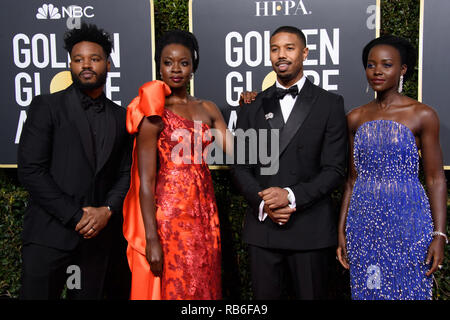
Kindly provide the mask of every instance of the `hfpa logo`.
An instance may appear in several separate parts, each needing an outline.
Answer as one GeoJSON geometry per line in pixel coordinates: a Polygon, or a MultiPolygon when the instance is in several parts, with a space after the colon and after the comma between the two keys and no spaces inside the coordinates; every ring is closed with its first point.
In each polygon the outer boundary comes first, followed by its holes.
{"type": "Polygon", "coordinates": [[[95,9],[91,6],[81,7],[76,5],[72,5],[68,7],[61,7],[61,12],[57,6],[56,8],[53,4],[43,4],[37,11],[36,18],[42,20],[46,19],[50,19],[55,20],[68,17],[69,18],[79,18],[83,17],[90,18],[94,17],[93,10],[95,9]]]}
{"type": "Polygon", "coordinates": [[[256,7],[256,16],[275,16],[282,15],[286,16],[295,15],[308,15],[312,12],[307,10],[302,0],[285,0],[281,1],[255,1],[256,7]]]}

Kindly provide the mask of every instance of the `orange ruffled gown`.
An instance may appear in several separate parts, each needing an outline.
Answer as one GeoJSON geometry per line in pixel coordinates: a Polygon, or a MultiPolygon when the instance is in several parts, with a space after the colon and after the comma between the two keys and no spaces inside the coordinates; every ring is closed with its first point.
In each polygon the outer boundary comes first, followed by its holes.
{"type": "Polygon", "coordinates": [[[210,142],[211,138],[208,134],[209,127],[205,124],[199,124],[179,116],[164,107],[165,96],[170,94],[170,89],[163,81],[152,81],[143,85],[139,91],[139,96],[134,99],[127,108],[127,129],[131,134],[135,134],[143,117],[160,116],[165,124],[158,141],[159,168],[157,178],[155,194],[158,231],[164,254],[164,265],[161,279],[153,275],[145,256],[145,232],[139,204],[139,180],[136,151],[134,146],[130,188],[124,203],[124,235],[128,242],[127,256],[132,274],[131,299],[143,300],[174,299],[221,299],[221,252],[218,214],[210,172],[200,153],[210,142]],[[178,137],[178,133],[177,129],[182,129],[183,136],[178,137]],[[191,154],[183,154],[182,150],[192,150],[191,154]],[[172,134],[179,138],[172,141],[172,134]]]}

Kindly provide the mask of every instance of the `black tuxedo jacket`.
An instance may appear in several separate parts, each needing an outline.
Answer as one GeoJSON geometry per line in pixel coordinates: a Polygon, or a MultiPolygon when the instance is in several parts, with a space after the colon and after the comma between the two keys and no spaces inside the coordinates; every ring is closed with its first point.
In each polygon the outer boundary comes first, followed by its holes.
{"type": "Polygon", "coordinates": [[[131,160],[131,138],[126,130],[126,110],[107,99],[105,105],[106,119],[105,152],[98,155],[98,166],[96,166],[94,148],[88,120],[82,107],[77,89],[73,85],[65,90],[53,94],[36,96],[31,103],[23,130],[18,150],[18,172],[19,180],[29,193],[30,197],[25,214],[22,237],[24,244],[33,243],[64,250],[73,250],[82,239],[75,230],[76,225],[82,216],[82,206],[110,206],[113,212],[107,226],[94,238],[88,241],[96,243],[101,247],[108,246],[112,237],[121,235],[122,209],[123,200],[129,187],[131,160]]]}
{"type": "MultiPolygon", "coordinates": [[[[249,203],[249,208],[244,221],[243,239],[246,243],[266,248],[301,250],[310,250],[334,246],[337,241],[337,213],[331,202],[331,192],[344,181],[347,149],[347,127],[342,97],[324,90],[313,84],[307,78],[285,125],[282,114],[279,100],[275,98],[275,85],[260,93],[252,104],[243,107],[238,116],[237,127],[246,130],[251,128],[256,129],[259,135],[261,129],[279,129],[278,173],[269,175],[261,174],[261,170],[270,166],[259,158],[256,164],[247,159],[246,164],[238,163],[232,167],[232,174],[238,188],[249,203]],[[296,203],[296,210],[285,225],[277,225],[268,216],[262,223],[258,218],[259,206],[262,200],[256,193],[270,187],[290,187],[295,195],[296,203]]],[[[258,137],[258,144],[247,141],[246,149],[255,151],[261,142],[258,137]]],[[[269,138],[266,146],[269,151],[274,140],[269,138]]]]}

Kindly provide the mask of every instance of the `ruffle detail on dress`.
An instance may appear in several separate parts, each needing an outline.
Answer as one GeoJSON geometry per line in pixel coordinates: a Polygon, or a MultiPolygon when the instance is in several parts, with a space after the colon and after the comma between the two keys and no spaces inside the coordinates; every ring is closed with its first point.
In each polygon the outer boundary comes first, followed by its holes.
{"type": "Polygon", "coordinates": [[[169,86],[163,82],[158,80],[154,80],[146,83],[140,87],[138,96],[134,98],[127,108],[126,126],[127,130],[130,134],[134,134],[138,132],[139,126],[143,118],[155,115],[156,116],[162,117],[165,103],[165,97],[171,93],[169,86]]]}

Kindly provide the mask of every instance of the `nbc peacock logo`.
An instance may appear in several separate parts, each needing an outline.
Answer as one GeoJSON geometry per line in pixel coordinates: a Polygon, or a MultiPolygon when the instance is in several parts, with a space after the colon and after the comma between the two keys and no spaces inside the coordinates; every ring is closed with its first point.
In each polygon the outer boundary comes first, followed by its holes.
{"type": "Polygon", "coordinates": [[[55,20],[69,18],[81,18],[83,17],[88,18],[92,18],[95,16],[94,11],[94,7],[90,5],[83,7],[78,5],[62,6],[59,8],[51,4],[44,4],[37,9],[36,18],[40,20],[48,20],[46,19],[55,20]]]}
{"type": "Polygon", "coordinates": [[[39,19],[59,19],[61,18],[61,14],[59,13],[59,9],[52,4],[43,4],[42,7],[38,8],[38,13],[36,14],[36,18],[39,19]]]}

